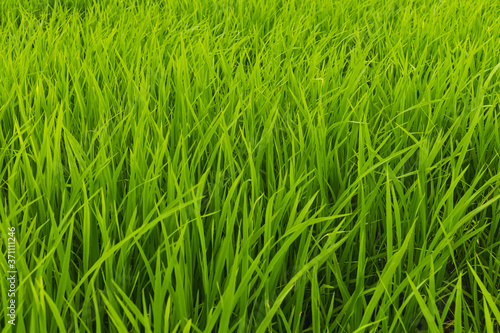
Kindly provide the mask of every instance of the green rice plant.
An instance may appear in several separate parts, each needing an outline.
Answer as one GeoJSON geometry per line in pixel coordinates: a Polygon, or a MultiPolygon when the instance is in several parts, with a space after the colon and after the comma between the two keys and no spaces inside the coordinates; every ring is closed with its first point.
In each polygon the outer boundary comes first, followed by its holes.
{"type": "Polygon", "coordinates": [[[9,317],[9,281],[0,284],[0,332],[454,332],[496,332],[500,330],[500,158],[499,106],[500,98],[500,3],[492,0],[467,1],[391,0],[304,1],[220,0],[167,1],[145,0],[96,0],[50,1],[4,0],[0,5],[0,229],[2,235],[0,263],[5,278],[10,272],[8,233],[15,227],[16,318],[9,317]]]}

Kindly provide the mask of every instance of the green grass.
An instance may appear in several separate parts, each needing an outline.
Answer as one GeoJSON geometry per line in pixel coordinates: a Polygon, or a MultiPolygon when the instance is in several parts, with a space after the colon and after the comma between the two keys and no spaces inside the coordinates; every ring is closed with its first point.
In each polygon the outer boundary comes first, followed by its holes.
{"type": "Polygon", "coordinates": [[[396,332],[500,332],[500,3],[495,0],[462,1],[398,0],[269,0],[117,1],[48,1],[5,0],[0,3],[0,215],[2,277],[7,273],[7,228],[16,227],[18,284],[15,328],[6,322],[7,282],[0,284],[0,332],[396,332]]]}

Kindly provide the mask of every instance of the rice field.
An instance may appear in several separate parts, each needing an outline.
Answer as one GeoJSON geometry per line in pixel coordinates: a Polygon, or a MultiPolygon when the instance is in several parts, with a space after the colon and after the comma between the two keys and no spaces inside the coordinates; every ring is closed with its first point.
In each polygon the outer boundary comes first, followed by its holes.
{"type": "Polygon", "coordinates": [[[2,280],[0,287],[0,332],[256,332],[347,332],[500,332],[500,2],[493,0],[265,0],[95,0],[51,1],[3,0],[0,4],[0,237],[2,280]]]}

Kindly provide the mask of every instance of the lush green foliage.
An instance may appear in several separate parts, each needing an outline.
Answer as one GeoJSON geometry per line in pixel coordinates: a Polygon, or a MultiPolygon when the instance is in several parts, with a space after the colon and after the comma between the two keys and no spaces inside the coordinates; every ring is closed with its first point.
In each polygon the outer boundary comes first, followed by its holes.
{"type": "MultiPolygon", "coordinates": [[[[71,1],[37,1],[3,0],[0,5],[0,224],[2,238],[11,226],[17,227],[19,289],[16,332],[370,332],[498,332],[500,319],[500,158],[499,108],[500,96],[500,1],[367,0],[297,0],[71,1]]],[[[0,290],[2,323],[5,318],[6,285],[0,290]]],[[[2,270],[7,271],[7,256],[1,255],[2,270]]]]}

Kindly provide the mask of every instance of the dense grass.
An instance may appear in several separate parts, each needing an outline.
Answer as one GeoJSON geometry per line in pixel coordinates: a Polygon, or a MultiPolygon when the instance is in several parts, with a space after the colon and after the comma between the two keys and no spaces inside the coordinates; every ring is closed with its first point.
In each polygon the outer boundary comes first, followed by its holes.
{"type": "MultiPolygon", "coordinates": [[[[498,332],[500,328],[500,158],[499,108],[500,96],[500,3],[495,0],[462,1],[398,0],[297,1],[230,0],[156,1],[32,1],[6,0],[0,3],[0,212],[3,254],[7,251],[5,239],[9,226],[16,226],[18,283],[16,332],[498,332]]],[[[13,329],[6,321],[7,283],[0,284],[2,333],[13,329]]],[[[7,256],[0,257],[3,272],[7,271],[7,256]]]]}

